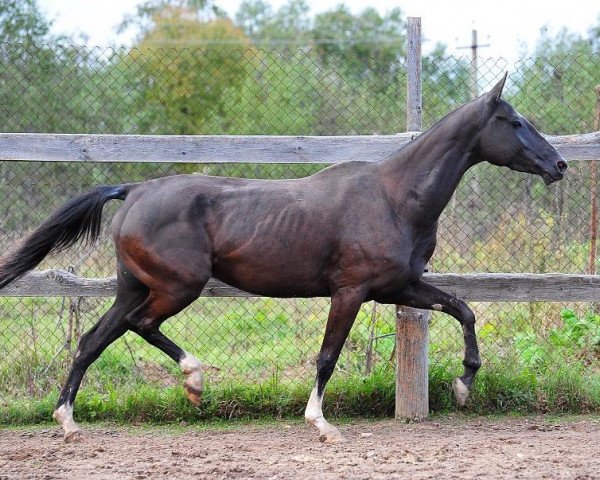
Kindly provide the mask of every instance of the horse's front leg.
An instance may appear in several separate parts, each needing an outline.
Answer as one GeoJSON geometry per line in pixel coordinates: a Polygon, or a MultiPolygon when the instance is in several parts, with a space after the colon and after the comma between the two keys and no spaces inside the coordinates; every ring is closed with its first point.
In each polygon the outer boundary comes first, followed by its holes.
{"type": "Polygon", "coordinates": [[[464,406],[472,386],[474,378],[481,364],[475,331],[475,315],[465,302],[441,290],[422,281],[417,281],[410,284],[398,294],[397,303],[415,308],[441,311],[450,315],[457,319],[462,326],[465,345],[465,350],[463,363],[464,367],[464,375],[453,380],[453,388],[457,402],[460,406],[464,406]]]}

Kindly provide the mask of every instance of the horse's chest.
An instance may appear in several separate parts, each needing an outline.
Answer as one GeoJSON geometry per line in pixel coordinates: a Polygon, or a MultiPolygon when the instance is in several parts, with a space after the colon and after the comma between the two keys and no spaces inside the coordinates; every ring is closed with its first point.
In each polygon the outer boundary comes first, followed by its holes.
{"type": "Polygon", "coordinates": [[[381,276],[400,283],[409,283],[419,279],[422,275],[431,257],[435,247],[435,235],[429,234],[411,238],[411,241],[399,242],[390,248],[388,255],[383,255],[380,259],[378,267],[381,276]]]}
{"type": "Polygon", "coordinates": [[[410,256],[391,264],[386,270],[389,270],[392,276],[399,278],[404,279],[408,282],[414,281],[420,278],[424,272],[428,259],[426,259],[420,254],[416,256],[410,256]]]}

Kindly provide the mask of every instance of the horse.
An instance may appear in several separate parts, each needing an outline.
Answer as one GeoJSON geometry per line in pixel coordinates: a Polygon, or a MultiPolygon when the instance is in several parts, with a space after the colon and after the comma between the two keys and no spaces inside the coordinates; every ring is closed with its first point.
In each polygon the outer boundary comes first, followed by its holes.
{"type": "Polygon", "coordinates": [[[184,386],[190,402],[199,405],[203,386],[201,363],[194,355],[183,350],[159,330],[162,323],[196,301],[211,276],[254,295],[274,297],[331,297],[331,304],[316,367],[316,379],[305,410],[305,420],[318,428],[320,441],[333,442],[344,440],[338,429],[325,420],[322,409],[325,388],[362,303],[368,301],[441,311],[454,317],[462,326],[464,337],[464,373],[452,382],[457,403],[464,406],[481,363],[474,327],[476,318],[465,302],[421,280],[435,247],[438,219],[466,170],[481,161],[540,176],[548,185],[563,178],[568,164],[546,139],[501,96],[507,75],[488,92],[454,110],[427,131],[385,158],[375,162],[356,161],[338,164],[302,179],[256,180],[194,175],[176,175],[142,182],[98,187],[67,202],[0,260],[0,289],[36,267],[46,255],[65,249],[80,241],[92,242],[99,238],[103,206],[111,199],[124,201],[111,222],[117,260],[117,288],[114,303],[90,330],[81,337],[66,383],[62,387],[53,417],[63,428],[65,442],[84,440],[85,436],[73,418],[74,399],[86,370],[109,345],[128,331],[134,332],[177,362],[186,378],[184,386]]]}

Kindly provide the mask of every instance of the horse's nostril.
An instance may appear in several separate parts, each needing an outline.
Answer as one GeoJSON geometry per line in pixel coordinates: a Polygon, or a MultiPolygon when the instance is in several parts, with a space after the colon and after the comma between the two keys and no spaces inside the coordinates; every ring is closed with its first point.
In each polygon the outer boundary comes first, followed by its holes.
{"type": "Polygon", "coordinates": [[[561,160],[562,161],[557,162],[557,166],[559,170],[559,171],[563,172],[567,170],[568,167],[566,162],[561,160]]]}

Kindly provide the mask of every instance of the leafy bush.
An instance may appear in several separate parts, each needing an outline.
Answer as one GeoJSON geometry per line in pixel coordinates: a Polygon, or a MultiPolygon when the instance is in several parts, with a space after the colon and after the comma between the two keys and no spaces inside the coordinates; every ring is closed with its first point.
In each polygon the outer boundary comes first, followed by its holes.
{"type": "Polygon", "coordinates": [[[569,363],[572,368],[586,366],[600,357],[600,315],[590,310],[582,316],[578,316],[573,310],[563,309],[560,315],[563,324],[550,329],[546,341],[530,328],[514,335],[514,344],[519,354],[520,361],[523,366],[531,368],[547,368],[558,356],[564,360],[573,359],[569,363]]]}

